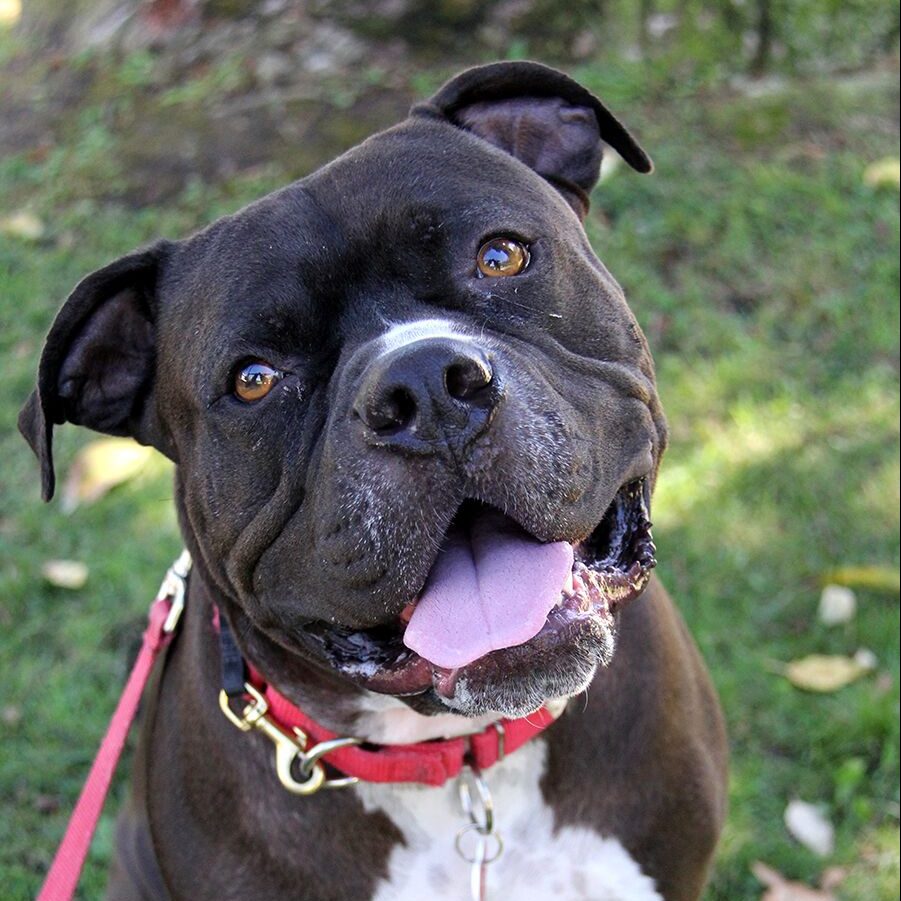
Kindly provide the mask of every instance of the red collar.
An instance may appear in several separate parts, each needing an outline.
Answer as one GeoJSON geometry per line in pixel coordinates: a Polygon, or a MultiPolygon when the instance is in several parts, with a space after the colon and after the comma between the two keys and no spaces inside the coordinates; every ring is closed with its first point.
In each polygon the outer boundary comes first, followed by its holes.
{"type": "MultiPolygon", "coordinates": [[[[412,744],[351,746],[337,749],[328,754],[326,761],[344,774],[367,782],[390,783],[419,783],[438,787],[461,773],[465,761],[483,771],[498,762],[548,727],[556,719],[545,707],[527,717],[516,719],[502,719],[476,734],[448,739],[431,740],[412,744]]],[[[266,685],[263,693],[269,705],[272,717],[285,728],[298,727],[316,743],[337,739],[337,735],[313,720],[270,685],[266,685]]]]}
{"type": "MultiPolygon", "coordinates": [[[[526,717],[515,719],[501,719],[477,733],[465,736],[398,745],[352,744],[330,750],[322,759],[347,777],[375,783],[415,783],[438,786],[460,774],[465,764],[481,770],[487,769],[540,733],[555,721],[555,716],[544,707],[526,717]]],[[[249,683],[264,699],[266,708],[263,714],[281,732],[291,737],[298,728],[307,738],[304,750],[309,753],[314,745],[341,740],[338,735],[315,721],[271,685],[253,666],[248,664],[249,683]]],[[[218,633],[220,622],[218,608],[214,607],[213,623],[218,633]]],[[[264,728],[271,739],[270,729],[264,728]]]]}

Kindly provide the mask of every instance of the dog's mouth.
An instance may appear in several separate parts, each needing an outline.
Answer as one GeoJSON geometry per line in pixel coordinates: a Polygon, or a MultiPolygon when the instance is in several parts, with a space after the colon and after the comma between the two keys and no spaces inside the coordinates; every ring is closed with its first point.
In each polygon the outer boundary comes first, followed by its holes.
{"type": "Polygon", "coordinates": [[[643,478],[624,485],[615,496],[601,522],[587,538],[578,542],[541,542],[499,511],[478,502],[466,501],[453,520],[423,588],[395,621],[367,629],[353,629],[317,622],[304,628],[329,664],[366,689],[398,696],[418,695],[431,691],[452,708],[458,687],[473,675],[479,683],[509,675],[510,670],[534,675],[535,668],[546,667],[556,651],[579,644],[581,656],[595,654],[589,672],[605,656],[603,648],[590,649],[607,641],[611,654],[614,614],[644,590],[656,563],[648,511],[648,484],[643,478]]]}

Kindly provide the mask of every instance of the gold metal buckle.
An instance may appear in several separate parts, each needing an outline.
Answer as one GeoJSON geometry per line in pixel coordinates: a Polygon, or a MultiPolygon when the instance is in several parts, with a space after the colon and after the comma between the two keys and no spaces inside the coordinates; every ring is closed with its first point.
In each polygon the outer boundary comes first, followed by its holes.
{"type": "Polygon", "coordinates": [[[334,739],[318,743],[307,750],[308,735],[297,727],[293,727],[293,735],[287,732],[268,715],[269,706],[264,696],[251,684],[245,683],[245,691],[251,698],[239,716],[232,708],[228,696],[223,689],[219,695],[220,708],[230,722],[243,732],[259,731],[275,744],[276,772],[283,787],[292,793],[304,796],[311,795],[323,788],[341,788],[357,783],[358,779],[354,777],[327,780],[321,758],[334,750],[361,743],[360,739],[349,737],[334,739]],[[292,769],[296,760],[303,780],[295,780],[292,769]]]}

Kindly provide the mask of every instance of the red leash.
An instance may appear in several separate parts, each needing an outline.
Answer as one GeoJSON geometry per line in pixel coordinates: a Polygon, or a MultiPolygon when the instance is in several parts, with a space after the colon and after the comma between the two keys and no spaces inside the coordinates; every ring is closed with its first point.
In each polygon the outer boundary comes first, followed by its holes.
{"type": "Polygon", "coordinates": [[[161,587],[159,595],[150,608],[148,624],[143,636],[141,648],[71,817],[64,836],[38,896],[38,901],[69,901],[73,896],[119,759],[143,692],[155,662],[161,651],[171,642],[177,622],[183,608],[185,579],[191,558],[185,552],[170,569],[161,587]]]}
{"type": "MultiPolygon", "coordinates": [[[[369,749],[357,747],[358,739],[342,739],[308,717],[249,666],[260,708],[249,705],[240,716],[223,708],[230,720],[244,730],[261,729],[279,745],[290,742],[289,756],[301,758],[303,751],[320,769],[319,756],[329,755],[329,761],[349,778],[324,784],[349,784],[359,779],[372,782],[411,782],[436,786],[460,774],[466,764],[485,770],[549,726],[556,719],[545,707],[525,718],[495,722],[480,733],[464,737],[369,749]],[[303,748],[297,742],[295,727],[302,729],[303,748]],[[307,737],[318,744],[306,748],[307,737]]],[[[147,682],[158,656],[171,642],[184,606],[187,577],[191,566],[190,556],[185,550],[168,572],[156,599],[151,606],[142,645],[41,890],[36,901],[71,901],[74,894],[120,756],[147,682]]],[[[299,783],[288,777],[282,783],[290,790],[299,783]]]]}

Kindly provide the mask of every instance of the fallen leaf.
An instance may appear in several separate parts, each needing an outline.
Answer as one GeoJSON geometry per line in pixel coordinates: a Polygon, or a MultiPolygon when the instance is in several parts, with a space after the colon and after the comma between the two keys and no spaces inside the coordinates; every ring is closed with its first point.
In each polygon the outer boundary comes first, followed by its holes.
{"type": "Polygon", "coordinates": [[[56,587],[74,590],[80,589],[86,583],[89,572],[88,567],[82,562],[70,560],[47,560],[41,568],[42,575],[47,582],[56,587]]]}
{"type": "Polygon", "coordinates": [[[863,175],[864,183],[870,186],[877,187],[884,186],[897,187],[901,186],[901,161],[897,158],[886,158],[869,164],[866,168],[863,175]]]}
{"type": "Polygon", "coordinates": [[[154,452],[151,448],[143,446],[128,438],[107,438],[94,441],[84,446],[78,454],[69,472],[62,494],[62,506],[65,512],[70,512],[80,505],[94,503],[112,488],[137,476],[143,469],[154,452]]]}
{"type": "Polygon", "coordinates": [[[789,834],[809,850],[822,857],[830,855],[834,849],[834,827],[819,807],[795,798],[788,804],[784,813],[784,821],[789,834]]]}
{"type": "Polygon", "coordinates": [[[10,726],[16,726],[22,721],[22,712],[20,707],[16,705],[7,705],[0,712],[0,718],[5,725],[10,726]]]}
{"type": "Polygon", "coordinates": [[[788,663],[784,668],[783,673],[796,688],[808,691],[826,693],[834,692],[853,682],[869,671],[869,668],[848,657],[836,655],[825,655],[813,654],[788,663]]]}
{"type": "Polygon", "coordinates": [[[827,584],[822,591],[819,604],[818,614],[820,621],[827,625],[837,625],[849,622],[854,618],[857,606],[856,597],[853,590],[846,586],[834,584],[827,584]]]}
{"type": "Polygon", "coordinates": [[[828,571],[824,576],[824,584],[830,583],[849,587],[896,594],[901,594],[901,574],[898,570],[885,566],[845,566],[828,571]]]}
{"type": "Polygon", "coordinates": [[[44,224],[39,217],[28,211],[22,210],[0,218],[0,232],[8,236],[29,241],[38,241],[43,237],[45,230],[44,224]]]}
{"type": "Polygon", "coordinates": [[[767,889],[761,897],[761,901],[834,901],[835,897],[831,892],[815,889],[801,883],[788,880],[780,873],[760,861],[755,861],[751,866],[752,873],[767,889]]]}
{"type": "Polygon", "coordinates": [[[21,0],[0,0],[0,24],[6,27],[13,25],[18,21],[21,15],[22,7],[21,0]]]}
{"type": "Polygon", "coordinates": [[[837,866],[830,866],[825,869],[821,875],[819,881],[820,887],[826,890],[831,890],[836,888],[847,878],[848,872],[845,867],[837,866]]]}

